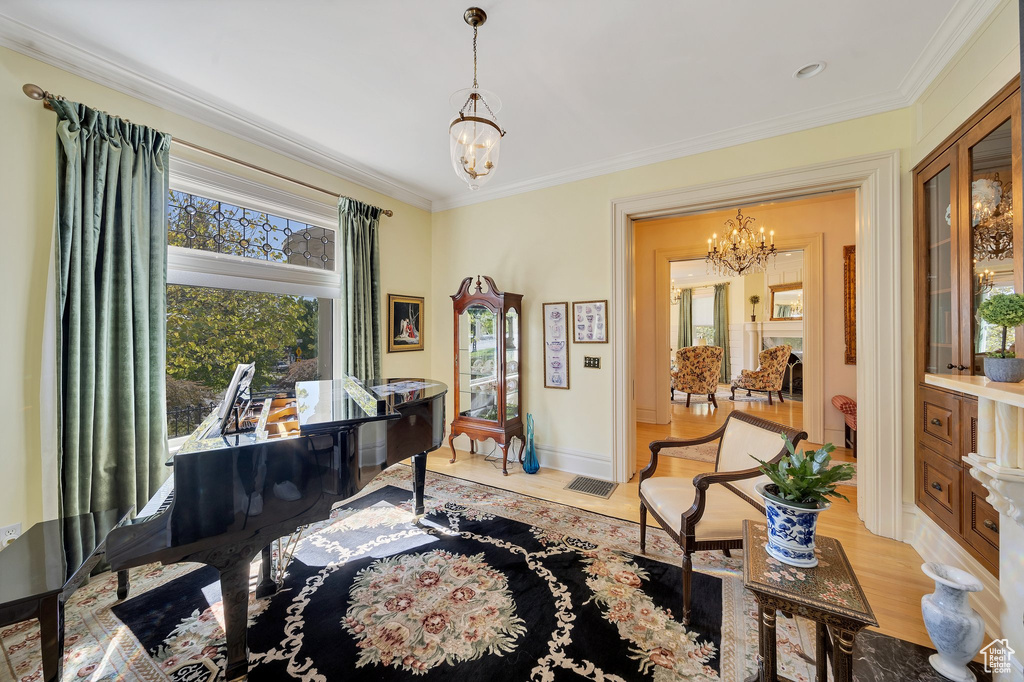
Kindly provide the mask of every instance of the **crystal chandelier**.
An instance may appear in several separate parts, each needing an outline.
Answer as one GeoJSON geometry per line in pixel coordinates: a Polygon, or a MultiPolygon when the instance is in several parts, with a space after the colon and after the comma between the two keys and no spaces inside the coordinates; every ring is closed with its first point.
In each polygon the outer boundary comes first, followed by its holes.
{"type": "Polygon", "coordinates": [[[1002,260],[1013,257],[1013,218],[1012,195],[1009,185],[1004,185],[996,173],[994,180],[983,179],[972,182],[972,194],[973,255],[976,261],[1002,260]]]}
{"type": "Polygon", "coordinates": [[[682,288],[676,285],[674,279],[671,280],[670,297],[671,303],[674,304],[678,303],[681,297],[682,288]]]}
{"type": "Polygon", "coordinates": [[[769,257],[775,257],[777,252],[774,243],[774,230],[769,232],[770,244],[766,243],[766,234],[763,226],[757,234],[749,227],[756,220],[749,216],[743,216],[740,208],[735,219],[726,220],[727,233],[720,239],[716,233],[709,239],[706,260],[710,272],[719,275],[733,274],[739,275],[749,270],[763,270],[767,264],[769,257]]]}
{"type": "Polygon", "coordinates": [[[459,178],[465,181],[472,190],[476,190],[493,176],[498,160],[501,138],[506,134],[497,121],[496,112],[500,110],[501,102],[495,94],[479,88],[477,78],[477,29],[486,22],[487,15],[481,8],[470,7],[464,14],[464,19],[473,29],[473,86],[456,92],[451,98],[451,104],[457,111],[449,126],[451,160],[455,171],[459,178]]]}

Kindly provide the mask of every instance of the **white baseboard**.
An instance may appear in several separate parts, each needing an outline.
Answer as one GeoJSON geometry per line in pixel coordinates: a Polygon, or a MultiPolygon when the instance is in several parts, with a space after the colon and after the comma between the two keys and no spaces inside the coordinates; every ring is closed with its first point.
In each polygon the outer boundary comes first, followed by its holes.
{"type": "Polygon", "coordinates": [[[657,423],[656,416],[656,410],[649,408],[641,408],[637,407],[635,411],[636,415],[636,421],[643,423],[650,423],[655,424],[657,423]]]}
{"type": "Polygon", "coordinates": [[[845,443],[845,429],[830,429],[826,428],[824,431],[824,436],[825,442],[830,442],[837,447],[844,447],[845,443]]]}
{"type": "Polygon", "coordinates": [[[544,445],[536,445],[538,457],[541,468],[553,469],[578,475],[582,475],[609,481],[614,480],[611,458],[594,453],[544,445]]]}
{"type": "MultiPolygon", "coordinates": [[[[539,463],[542,469],[552,469],[574,474],[588,476],[608,481],[614,480],[612,464],[610,456],[601,454],[566,448],[558,448],[548,445],[536,444],[539,463]]],[[[456,449],[463,452],[469,452],[470,440],[466,435],[458,435],[455,440],[456,449]]],[[[513,449],[518,459],[518,444],[514,444],[509,453],[510,462],[513,455],[513,449]]],[[[501,450],[495,450],[500,458],[501,450]]]]}
{"type": "Polygon", "coordinates": [[[999,580],[995,577],[928,516],[915,506],[904,504],[906,518],[906,506],[913,507],[916,516],[915,529],[910,543],[925,561],[947,564],[965,571],[977,577],[984,587],[983,591],[971,594],[969,598],[971,604],[983,618],[989,638],[996,638],[1001,630],[1000,622],[1001,602],[999,580]]]}

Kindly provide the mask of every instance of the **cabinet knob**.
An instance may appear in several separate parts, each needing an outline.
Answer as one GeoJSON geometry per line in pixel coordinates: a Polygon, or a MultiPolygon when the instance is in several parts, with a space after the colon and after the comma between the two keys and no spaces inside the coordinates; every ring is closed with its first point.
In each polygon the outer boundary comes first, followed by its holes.
{"type": "Polygon", "coordinates": [[[965,370],[969,369],[968,366],[962,365],[957,365],[957,369],[961,371],[965,371],[965,370]]]}
{"type": "Polygon", "coordinates": [[[942,426],[942,422],[939,418],[935,417],[934,417],[930,419],[930,423],[935,426],[942,426]]]}
{"type": "Polygon", "coordinates": [[[993,532],[998,532],[998,525],[993,521],[987,518],[983,523],[984,526],[993,532]]]}
{"type": "Polygon", "coordinates": [[[951,370],[957,368],[955,367],[957,366],[952,363],[948,363],[946,367],[947,369],[951,370]]]}
{"type": "Polygon", "coordinates": [[[932,488],[940,492],[942,491],[942,486],[940,483],[936,482],[932,482],[931,485],[932,488]]]}

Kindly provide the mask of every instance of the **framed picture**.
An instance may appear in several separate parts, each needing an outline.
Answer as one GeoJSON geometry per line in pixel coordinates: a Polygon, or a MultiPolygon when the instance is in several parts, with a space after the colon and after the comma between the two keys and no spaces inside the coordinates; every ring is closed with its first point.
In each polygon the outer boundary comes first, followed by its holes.
{"type": "Polygon", "coordinates": [[[608,307],[607,300],[589,301],[573,302],[573,338],[575,343],[608,343],[607,326],[607,311],[608,307]]]}
{"type": "Polygon", "coordinates": [[[424,350],[423,332],[425,328],[424,309],[424,298],[420,297],[388,294],[388,352],[417,351],[424,350]]]}
{"type": "Polygon", "coordinates": [[[544,386],[548,388],[569,389],[569,355],[568,326],[571,322],[567,302],[543,303],[544,331],[544,361],[545,381],[544,386]]]}
{"type": "Polygon", "coordinates": [[[845,343],[845,364],[856,365],[856,285],[855,262],[855,245],[845,245],[844,250],[844,321],[845,343]]]}

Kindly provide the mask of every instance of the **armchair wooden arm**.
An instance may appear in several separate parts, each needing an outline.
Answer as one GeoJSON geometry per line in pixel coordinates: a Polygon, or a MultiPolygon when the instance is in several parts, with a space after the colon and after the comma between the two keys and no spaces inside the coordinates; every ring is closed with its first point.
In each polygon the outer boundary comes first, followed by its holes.
{"type": "Polygon", "coordinates": [[[649,445],[651,456],[648,466],[640,472],[640,483],[654,474],[658,461],[658,454],[662,448],[669,447],[684,447],[702,444],[715,441],[720,439],[724,433],[725,429],[725,424],[711,434],[697,438],[689,439],[669,439],[652,441],[649,445]]]}

